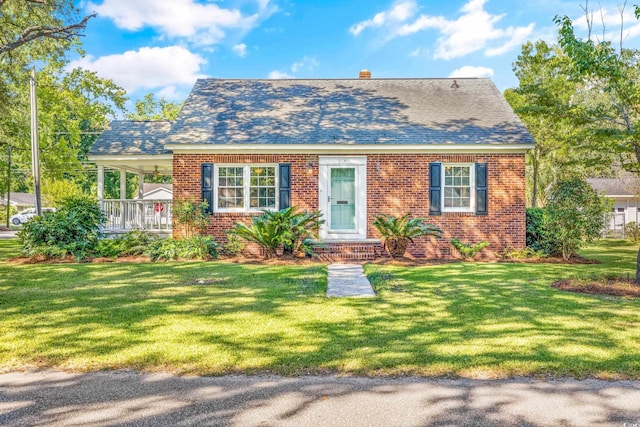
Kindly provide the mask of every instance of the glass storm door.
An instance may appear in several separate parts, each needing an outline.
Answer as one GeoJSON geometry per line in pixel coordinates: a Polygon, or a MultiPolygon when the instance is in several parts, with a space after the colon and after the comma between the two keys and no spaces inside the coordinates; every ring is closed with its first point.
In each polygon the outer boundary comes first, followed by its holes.
{"type": "Polygon", "coordinates": [[[330,207],[329,230],[356,231],[356,171],[355,167],[330,167],[330,188],[329,201],[330,207]]]}

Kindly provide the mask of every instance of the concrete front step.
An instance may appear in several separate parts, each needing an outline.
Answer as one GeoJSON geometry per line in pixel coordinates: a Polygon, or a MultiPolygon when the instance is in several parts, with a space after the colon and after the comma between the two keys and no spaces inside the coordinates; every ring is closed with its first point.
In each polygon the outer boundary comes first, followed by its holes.
{"type": "Polygon", "coordinates": [[[333,242],[314,245],[314,257],[320,260],[328,262],[349,261],[368,261],[389,256],[379,241],[374,242],[333,242]]]}

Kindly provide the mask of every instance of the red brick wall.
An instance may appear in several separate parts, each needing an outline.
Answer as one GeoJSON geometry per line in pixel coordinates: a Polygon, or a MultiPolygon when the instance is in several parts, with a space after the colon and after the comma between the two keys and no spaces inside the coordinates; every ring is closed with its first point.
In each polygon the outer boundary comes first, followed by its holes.
{"type": "MultiPolygon", "coordinates": [[[[474,243],[488,240],[491,250],[498,251],[508,246],[521,247],[525,246],[525,167],[524,154],[453,155],[441,154],[373,154],[367,156],[367,210],[369,218],[377,213],[400,215],[409,212],[425,218],[444,231],[443,239],[421,238],[409,247],[409,252],[416,257],[445,257],[451,249],[449,239],[456,237],[463,241],[474,243]],[[486,162],[488,166],[489,215],[477,216],[473,213],[450,213],[429,217],[429,196],[428,185],[429,163],[436,161],[451,163],[465,163],[486,162]]],[[[174,198],[184,198],[196,201],[200,198],[200,165],[205,162],[219,163],[291,163],[292,205],[309,210],[318,210],[318,155],[265,155],[255,154],[223,155],[199,154],[174,154],[173,167],[173,184],[174,198]]],[[[224,232],[232,227],[234,222],[248,219],[250,214],[224,213],[214,213],[207,231],[219,241],[227,240],[224,232]]],[[[368,238],[378,238],[378,233],[369,221],[367,228],[368,238]]]]}

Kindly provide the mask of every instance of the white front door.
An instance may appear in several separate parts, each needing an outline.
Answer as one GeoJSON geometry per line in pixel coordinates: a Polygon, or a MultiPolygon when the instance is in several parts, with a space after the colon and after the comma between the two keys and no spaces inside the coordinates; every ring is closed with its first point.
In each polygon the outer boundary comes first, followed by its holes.
{"type": "Polygon", "coordinates": [[[366,238],[366,157],[356,156],[321,156],[319,160],[320,171],[319,194],[319,204],[325,221],[320,231],[320,238],[325,239],[359,240],[366,238]]]}

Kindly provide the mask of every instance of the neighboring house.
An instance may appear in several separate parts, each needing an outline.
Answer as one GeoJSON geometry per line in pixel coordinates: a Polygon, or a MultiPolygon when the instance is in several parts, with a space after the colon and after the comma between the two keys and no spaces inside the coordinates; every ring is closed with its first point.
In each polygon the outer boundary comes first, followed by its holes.
{"type": "MultiPolygon", "coordinates": [[[[35,198],[34,194],[27,193],[11,192],[10,194],[9,201],[10,205],[16,209],[17,211],[21,211],[27,208],[34,207],[35,205],[35,198]]],[[[4,196],[0,196],[0,205],[6,208],[7,200],[6,194],[2,195],[4,196]]]]}
{"type": "Polygon", "coordinates": [[[638,219],[639,211],[639,202],[638,197],[631,188],[629,176],[624,175],[624,179],[618,178],[591,178],[587,179],[588,184],[606,198],[613,202],[612,211],[608,216],[606,227],[615,235],[619,235],[624,238],[624,227],[627,223],[632,222],[639,223],[638,219]]]}
{"type": "Polygon", "coordinates": [[[444,229],[444,239],[420,238],[408,249],[416,257],[448,256],[452,236],[471,243],[489,241],[493,250],[525,246],[525,153],[535,142],[490,79],[369,79],[363,76],[359,79],[293,80],[240,80],[198,79],[174,123],[114,121],[90,150],[90,159],[98,164],[100,199],[104,168],[138,171],[141,177],[156,170],[173,175],[173,199],[206,200],[210,207],[210,224],[207,231],[222,242],[236,221],[246,221],[264,209],[280,209],[290,206],[322,212],[326,222],[319,231],[328,252],[365,256],[380,246],[379,235],[371,224],[374,213],[400,215],[410,212],[444,229]]]}
{"type": "MultiPolygon", "coordinates": [[[[143,191],[142,200],[173,200],[173,188],[172,184],[154,183],[143,183],[143,191]]],[[[136,195],[136,200],[138,197],[136,195]]]]}

